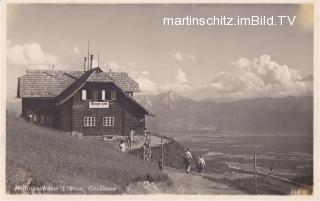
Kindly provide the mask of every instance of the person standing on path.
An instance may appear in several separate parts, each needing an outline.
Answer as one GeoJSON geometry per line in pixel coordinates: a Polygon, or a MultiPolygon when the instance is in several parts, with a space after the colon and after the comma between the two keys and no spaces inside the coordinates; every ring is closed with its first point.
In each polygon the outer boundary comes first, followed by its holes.
{"type": "Polygon", "coordinates": [[[200,174],[203,175],[204,174],[204,170],[206,165],[205,160],[204,160],[202,155],[200,155],[200,156],[197,163],[198,163],[198,169],[200,174]]]}
{"type": "Polygon", "coordinates": [[[148,139],[148,134],[149,132],[146,127],[144,130],[145,143],[147,143],[148,139]]]}
{"type": "Polygon", "coordinates": [[[145,155],[145,161],[146,159],[148,162],[151,157],[151,148],[150,144],[146,144],[145,155]]]}
{"type": "Polygon", "coordinates": [[[185,153],[184,160],[186,171],[187,175],[190,171],[191,167],[191,161],[193,158],[191,153],[189,149],[187,149],[185,153]]]}
{"type": "Polygon", "coordinates": [[[150,146],[151,146],[151,133],[149,132],[147,132],[145,136],[145,143],[150,146]]]}
{"type": "Polygon", "coordinates": [[[131,151],[132,144],[135,134],[135,132],[133,128],[131,128],[130,131],[128,138],[129,144],[129,148],[131,151]]]}
{"type": "Polygon", "coordinates": [[[141,147],[139,153],[139,158],[145,160],[146,158],[146,144],[144,143],[141,147]]]}

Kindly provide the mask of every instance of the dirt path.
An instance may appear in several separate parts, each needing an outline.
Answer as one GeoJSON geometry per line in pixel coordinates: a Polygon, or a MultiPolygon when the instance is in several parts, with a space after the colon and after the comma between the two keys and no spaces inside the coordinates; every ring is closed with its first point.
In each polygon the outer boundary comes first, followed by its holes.
{"type": "Polygon", "coordinates": [[[205,195],[206,194],[217,195],[221,194],[222,195],[241,195],[248,194],[240,189],[236,189],[229,186],[225,184],[215,182],[205,178],[200,175],[196,173],[193,173],[187,174],[183,171],[171,168],[166,168],[165,172],[167,173],[174,184],[174,188],[167,190],[169,191],[165,193],[180,194],[201,194],[205,195]]]}
{"type": "MultiPolygon", "coordinates": [[[[145,191],[145,193],[149,193],[153,194],[154,193],[159,194],[157,193],[174,194],[191,194],[214,195],[242,195],[247,193],[239,189],[236,189],[225,184],[216,182],[208,179],[204,177],[197,173],[191,172],[190,174],[186,174],[185,171],[177,169],[165,167],[164,171],[165,171],[173,182],[173,186],[168,189],[166,187],[165,192],[151,185],[142,184],[138,187],[133,185],[129,187],[136,190],[131,190],[131,194],[135,191],[139,193],[145,191]]],[[[144,136],[136,136],[132,144],[132,149],[139,149],[144,142],[144,136]]],[[[161,145],[161,141],[160,137],[152,136],[152,147],[159,146],[161,145]]],[[[163,143],[167,143],[169,141],[165,138],[163,143]]],[[[223,175],[214,175],[217,177],[223,177],[223,175]]]]}

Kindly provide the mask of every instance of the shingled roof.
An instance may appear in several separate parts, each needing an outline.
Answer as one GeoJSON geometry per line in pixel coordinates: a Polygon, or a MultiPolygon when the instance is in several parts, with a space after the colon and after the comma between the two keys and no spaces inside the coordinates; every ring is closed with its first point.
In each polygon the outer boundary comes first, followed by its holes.
{"type": "MultiPolygon", "coordinates": [[[[22,98],[55,98],[77,81],[77,80],[85,75],[85,73],[89,74],[88,72],[80,71],[74,71],[40,70],[27,70],[25,75],[18,78],[18,86],[17,97],[22,98]]],[[[138,83],[129,77],[127,73],[121,72],[103,72],[100,68],[92,69],[92,73],[82,81],[91,82],[113,82],[125,92],[136,92],[140,91],[138,83]]]]}

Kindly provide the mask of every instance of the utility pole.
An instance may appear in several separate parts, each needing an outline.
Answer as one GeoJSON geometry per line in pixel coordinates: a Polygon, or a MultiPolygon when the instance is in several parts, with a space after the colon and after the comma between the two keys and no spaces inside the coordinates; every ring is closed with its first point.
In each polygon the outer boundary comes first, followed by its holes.
{"type": "Polygon", "coordinates": [[[256,154],[254,154],[254,194],[258,193],[257,192],[257,177],[256,162],[256,154]]]}
{"type": "Polygon", "coordinates": [[[163,156],[164,158],[163,153],[163,136],[161,136],[161,170],[163,170],[163,156]]]}

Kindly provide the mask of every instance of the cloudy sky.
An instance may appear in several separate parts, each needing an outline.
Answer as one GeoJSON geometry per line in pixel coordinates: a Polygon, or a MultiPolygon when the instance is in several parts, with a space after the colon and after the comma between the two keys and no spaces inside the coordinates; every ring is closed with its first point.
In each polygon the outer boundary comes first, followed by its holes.
{"type": "Polygon", "coordinates": [[[28,69],[48,69],[48,64],[54,64],[56,70],[83,70],[83,59],[87,51],[87,40],[90,40],[90,51],[94,54],[96,60],[98,49],[100,53],[100,67],[104,70],[125,71],[139,83],[143,94],[155,94],[170,90],[176,91],[183,95],[196,99],[211,98],[245,98],[267,96],[277,97],[291,95],[299,96],[311,92],[311,85],[306,76],[313,74],[313,17],[312,6],[308,5],[207,5],[87,5],[46,4],[39,5],[33,4],[9,4],[7,11],[7,101],[15,100],[17,85],[17,77],[22,75],[28,69]],[[252,16],[250,15],[267,16],[287,15],[291,17],[296,16],[296,20],[293,26],[257,26],[253,27],[201,26],[167,27],[163,26],[163,17],[171,17],[252,16]]]}

